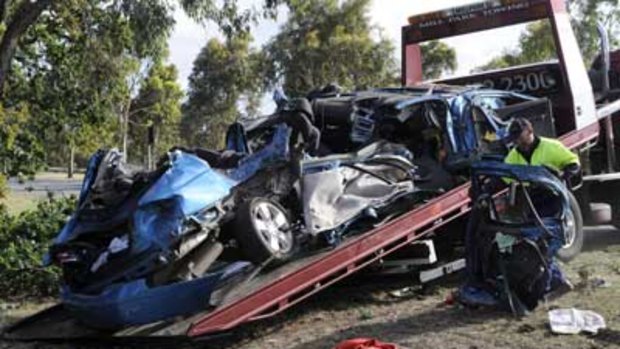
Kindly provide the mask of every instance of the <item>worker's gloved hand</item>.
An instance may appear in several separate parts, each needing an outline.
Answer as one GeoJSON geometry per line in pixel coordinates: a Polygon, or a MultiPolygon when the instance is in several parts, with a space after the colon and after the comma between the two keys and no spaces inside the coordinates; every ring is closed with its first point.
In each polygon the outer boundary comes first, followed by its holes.
{"type": "Polygon", "coordinates": [[[498,192],[502,189],[506,187],[506,183],[501,179],[496,177],[491,177],[493,178],[490,178],[482,184],[482,192],[485,193],[492,195],[498,192]]]}
{"type": "Polygon", "coordinates": [[[482,182],[484,183],[480,183],[480,187],[477,193],[475,191],[472,184],[468,190],[468,195],[470,199],[475,200],[479,197],[492,195],[499,191],[504,185],[502,181],[495,178],[488,178],[482,182]]]}
{"type": "Polygon", "coordinates": [[[574,177],[577,177],[581,175],[581,168],[579,164],[570,164],[566,166],[565,166],[563,170],[563,175],[561,176],[565,179],[569,180],[574,177]]]}
{"type": "Polygon", "coordinates": [[[565,166],[563,170],[562,177],[563,180],[570,189],[581,182],[581,178],[582,174],[580,164],[570,164],[565,166]]]}
{"type": "Polygon", "coordinates": [[[474,206],[483,205],[489,199],[492,194],[493,193],[484,190],[484,189],[478,192],[477,192],[473,189],[473,185],[468,190],[468,195],[474,206]]]}

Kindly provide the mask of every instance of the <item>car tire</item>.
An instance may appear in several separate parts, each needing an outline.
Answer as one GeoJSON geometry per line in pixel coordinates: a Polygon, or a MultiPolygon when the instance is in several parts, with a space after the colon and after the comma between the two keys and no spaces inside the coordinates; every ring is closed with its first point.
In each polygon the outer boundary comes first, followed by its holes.
{"type": "Polygon", "coordinates": [[[568,235],[568,239],[567,244],[558,251],[557,256],[562,262],[569,262],[575,258],[582,250],[584,241],[583,220],[581,210],[578,202],[573,194],[569,191],[568,193],[571,216],[567,217],[567,224],[572,231],[568,235]]]}
{"type": "Polygon", "coordinates": [[[239,245],[241,252],[247,259],[256,264],[261,264],[268,260],[270,264],[278,264],[289,259],[296,249],[296,240],[292,230],[292,225],[287,212],[281,205],[272,200],[258,197],[244,202],[237,210],[235,219],[233,222],[234,235],[239,245]]]}

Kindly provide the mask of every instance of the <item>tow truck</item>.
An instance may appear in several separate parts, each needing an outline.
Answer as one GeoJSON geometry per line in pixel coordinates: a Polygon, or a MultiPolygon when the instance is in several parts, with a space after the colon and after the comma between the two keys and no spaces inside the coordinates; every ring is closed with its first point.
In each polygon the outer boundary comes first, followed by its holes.
{"type": "MultiPolygon", "coordinates": [[[[609,186],[617,185],[620,174],[616,172],[616,151],[612,116],[620,110],[620,99],[614,100],[610,97],[617,94],[609,85],[611,57],[605,35],[602,35],[602,50],[599,60],[599,70],[589,73],[584,63],[571,25],[568,11],[563,0],[493,0],[412,17],[402,29],[402,86],[412,86],[423,82],[422,53],[420,46],[424,42],[540,20],[550,21],[558,59],[554,61],[441,80],[433,82],[457,85],[479,84],[496,89],[511,90],[547,98],[551,101],[557,134],[563,143],[580,154],[587,172],[581,194],[585,220],[600,222],[619,219],[613,213],[620,202],[610,201],[600,195],[609,186]],[[593,89],[590,77],[597,73],[600,78],[593,89]],[[591,199],[596,199],[600,204],[591,204],[591,199]]],[[[204,311],[190,317],[129,328],[114,332],[102,332],[86,327],[75,320],[61,303],[19,322],[6,330],[3,337],[14,340],[38,340],[90,338],[177,337],[199,338],[213,336],[280,313],[345,278],[384,259],[394,252],[431,237],[436,241],[448,238],[451,226],[465,220],[470,209],[469,184],[465,184],[445,193],[380,227],[350,238],[337,246],[291,262],[272,271],[250,276],[223,295],[219,306],[204,311]]],[[[427,279],[463,266],[456,263],[425,273],[427,279]]],[[[441,258],[440,251],[431,253],[433,262],[441,258]]]]}

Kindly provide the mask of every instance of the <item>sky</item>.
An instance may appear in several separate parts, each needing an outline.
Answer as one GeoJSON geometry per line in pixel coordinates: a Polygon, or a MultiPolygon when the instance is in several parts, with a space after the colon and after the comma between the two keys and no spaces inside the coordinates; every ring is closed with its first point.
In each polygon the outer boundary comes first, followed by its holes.
{"type": "MultiPolygon", "coordinates": [[[[517,28],[510,27],[444,40],[457,50],[458,69],[456,75],[466,74],[472,69],[487,62],[490,58],[500,54],[503,50],[512,48],[516,45],[522,26],[517,28]]],[[[409,16],[481,1],[479,0],[373,0],[369,15],[373,24],[383,28],[383,35],[392,40],[396,48],[400,47],[400,35],[401,26],[405,25],[409,16]]],[[[177,66],[179,73],[179,82],[183,88],[187,89],[187,78],[191,73],[193,61],[203,47],[210,38],[218,36],[216,25],[203,26],[192,21],[180,9],[175,14],[176,24],[174,32],[169,41],[171,55],[169,60],[177,66]]],[[[255,45],[260,46],[265,43],[278,32],[278,28],[286,20],[285,15],[280,15],[277,22],[267,21],[254,28],[252,32],[255,39],[255,45]]],[[[261,7],[263,0],[241,0],[241,5],[261,7]]],[[[400,58],[399,48],[395,55],[400,58]]]]}

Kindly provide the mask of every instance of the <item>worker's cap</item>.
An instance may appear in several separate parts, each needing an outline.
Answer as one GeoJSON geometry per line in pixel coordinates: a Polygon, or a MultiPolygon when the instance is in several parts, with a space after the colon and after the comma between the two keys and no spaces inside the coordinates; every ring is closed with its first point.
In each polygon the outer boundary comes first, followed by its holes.
{"type": "Polygon", "coordinates": [[[507,143],[511,143],[516,141],[520,136],[524,130],[528,129],[533,130],[532,125],[529,120],[521,117],[515,117],[510,123],[508,128],[508,132],[507,136],[503,140],[507,143]]]}

